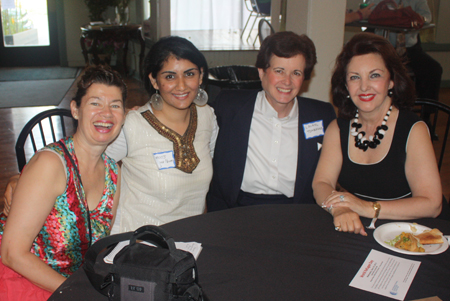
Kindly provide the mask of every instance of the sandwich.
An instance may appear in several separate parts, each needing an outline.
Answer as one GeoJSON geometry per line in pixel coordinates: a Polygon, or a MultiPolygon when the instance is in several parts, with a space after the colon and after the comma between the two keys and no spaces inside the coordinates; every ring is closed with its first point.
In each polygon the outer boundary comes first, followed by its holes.
{"type": "Polygon", "coordinates": [[[431,230],[427,230],[420,234],[414,236],[421,241],[419,242],[424,245],[429,244],[442,244],[443,242],[443,233],[438,230],[438,229],[435,228],[431,230]]]}

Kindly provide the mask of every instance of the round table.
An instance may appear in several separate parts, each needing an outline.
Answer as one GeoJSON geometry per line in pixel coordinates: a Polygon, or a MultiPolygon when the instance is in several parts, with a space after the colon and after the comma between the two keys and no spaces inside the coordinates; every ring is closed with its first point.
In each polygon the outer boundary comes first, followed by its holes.
{"type": "MultiPolygon", "coordinates": [[[[199,274],[199,281],[207,298],[213,300],[301,300],[305,299],[322,300],[393,300],[389,298],[351,287],[349,284],[360,268],[369,253],[373,249],[389,254],[422,262],[406,296],[406,300],[437,296],[444,300],[450,300],[450,249],[438,255],[414,256],[397,253],[383,247],[373,239],[373,230],[367,230],[368,237],[335,231],[331,216],[317,205],[264,205],[237,208],[205,214],[173,222],[162,226],[177,241],[197,241],[204,247],[197,261],[199,274]]],[[[102,296],[90,286],[82,268],[57,289],[49,300],[77,300],[81,297],[85,300],[101,300],[102,296]]],[[[445,234],[450,234],[450,221],[435,219],[418,219],[413,221],[431,228],[437,228],[445,234]]],[[[377,226],[392,221],[388,220],[378,220],[377,226]]],[[[371,219],[361,219],[365,225],[369,225],[371,219]]]]}

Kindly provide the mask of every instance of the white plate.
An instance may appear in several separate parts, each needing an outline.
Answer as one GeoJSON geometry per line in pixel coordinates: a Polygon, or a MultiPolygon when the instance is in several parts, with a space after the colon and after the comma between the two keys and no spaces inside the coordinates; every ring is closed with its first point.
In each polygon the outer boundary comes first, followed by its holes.
{"type": "Polygon", "coordinates": [[[446,238],[443,238],[443,243],[439,244],[423,245],[425,252],[413,252],[397,248],[386,243],[386,241],[390,241],[403,232],[418,234],[420,234],[425,230],[431,230],[430,228],[422,225],[410,223],[402,222],[394,222],[390,223],[384,224],[376,228],[373,234],[376,241],[382,246],[393,251],[409,255],[428,255],[439,254],[447,250],[449,244],[446,238]],[[413,232],[414,227],[418,231],[413,232]]]}

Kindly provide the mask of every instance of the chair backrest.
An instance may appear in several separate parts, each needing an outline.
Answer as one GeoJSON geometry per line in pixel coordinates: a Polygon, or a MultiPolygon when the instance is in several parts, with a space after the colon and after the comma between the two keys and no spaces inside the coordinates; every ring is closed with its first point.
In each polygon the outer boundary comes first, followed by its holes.
{"type": "Polygon", "coordinates": [[[435,149],[438,160],[438,167],[440,172],[442,166],[445,153],[446,145],[450,127],[450,106],[440,102],[435,101],[430,99],[418,98],[415,103],[415,111],[419,113],[420,117],[423,119],[430,119],[426,120],[430,127],[430,132],[433,137],[435,133],[439,139],[435,141],[434,140],[433,145],[435,149]]]}
{"type": "Polygon", "coordinates": [[[251,0],[251,2],[253,9],[255,12],[265,16],[270,16],[271,10],[271,1],[253,0],[251,0]]]}
{"type": "Polygon", "coordinates": [[[21,171],[27,162],[25,149],[31,150],[30,143],[34,153],[39,149],[46,145],[57,141],[62,138],[75,132],[77,124],[76,120],[72,118],[71,111],[67,109],[57,108],[55,109],[51,109],[40,113],[33,117],[24,127],[18,137],[15,147],[19,171],[21,171]],[[27,141],[29,142],[27,149],[26,146],[27,141]],[[65,122],[64,118],[67,118],[65,122]]]}
{"type": "Polygon", "coordinates": [[[258,27],[258,33],[260,44],[261,45],[264,39],[275,32],[271,24],[265,19],[261,19],[259,22],[258,27]]]}

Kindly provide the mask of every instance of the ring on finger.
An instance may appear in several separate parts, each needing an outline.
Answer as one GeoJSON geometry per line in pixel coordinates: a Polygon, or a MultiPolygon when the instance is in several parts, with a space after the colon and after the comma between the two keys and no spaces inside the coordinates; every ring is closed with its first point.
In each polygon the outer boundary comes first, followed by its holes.
{"type": "Polygon", "coordinates": [[[335,226],[335,230],[338,231],[342,230],[341,229],[341,227],[339,226],[335,226]]]}
{"type": "Polygon", "coordinates": [[[340,195],[340,202],[344,202],[344,197],[345,199],[344,195],[340,195]]]}

